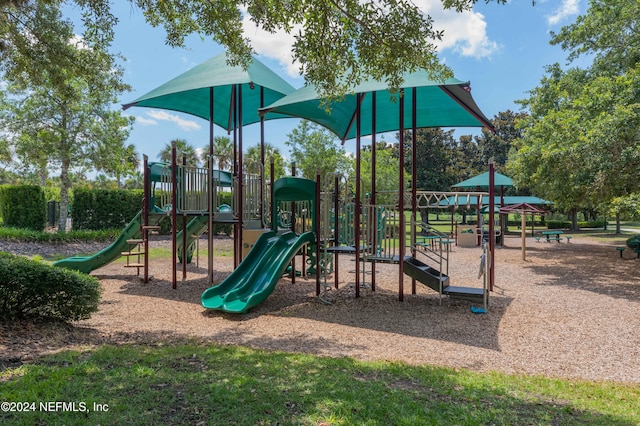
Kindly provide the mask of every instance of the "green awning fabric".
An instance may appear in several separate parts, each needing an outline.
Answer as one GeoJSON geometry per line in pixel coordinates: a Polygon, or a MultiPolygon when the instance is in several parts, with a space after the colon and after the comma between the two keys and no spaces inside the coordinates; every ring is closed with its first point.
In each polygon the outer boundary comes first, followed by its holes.
{"type": "MultiPolygon", "coordinates": [[[[486,172],[476,176],[454,185],[451,187],[462,188],[489,188],[489,172],[486,172]]],[[[512,179],[506,176],[499,173],[494,173],[494,187],[507,186],[513,186],[513,182],[512,179]]]]}
{"type": "MultiPolygon", "coordinates": [[[[210,119],[210,92],[213,87],[213,97],[214,123],[228,131],[234,128],[231,112],[233,103],[232,89],[234,85],[240,86],[242,91],[242,126],[261,121],[257,110],[262,106],[271,104],[296,89],[255,58],[246,71],[239,66],[235,67],[227,64],[226,54],[222,53],[174,78],[130,103],[123,105],[125,110],[133,106],[155,108],[182,112],[208,120],[210,119]],[[264,99],[262,105],[260,98],[260,87],[264,87],[264,99]]],[[[274,114],[269,119],[288,117],[274,114]]]]}
{"type": "MultiPolygon", "coordinates": [[[[531,205],[549,205],[554,204],[550,201],[533,196],[504,196],[504,206],[511,205],[523,204],[525,203],[531,205]]],[[[457,196],[457,204],[453,204],[453,202],[448,200],[442,200],[438,203],[429,206],[433,208],[443,208],[461,206],[465,207],[468,205],[473,208],[477,207],[478,201],[478,196],[457,196]]],[[[482,196],[481,203],[484,206],[489,204],[489,196],[482,196]]],[[[494,203],[496,206],[500,206],[501,200],[501,196],[494,196],[494,203]]]]}
{"type": "MultiPolygon", "coordinates": [[[[261,109],[261,113],[268,117],[272,114],[281,114],[306,119],[321,125],[334,133],[343,141],[356,137],[356,127],[355,120],[357,93],[364,94],[361,104],[361,136],[400,130],[399,103],[398,95],[392,96],[385,82],[375,81],[366,81],[356,87],[341,100],[330,104],[330,112],[324,108],[316,90],[313,86],[308,85],[261,109]],[[376,128],[372,129],[372,101],[374,92],[376,100],[376,128]]],[[[416,128],[435,127],[491,127],[490,123],[472,98],[469,84],[454,78],[441,83],[430,80],[425,71],[405,74],[403,83],[405,108],[404,117],[404,128],[409,129],[413,126],[412,117],[413,88],[415,88],[416,106],[416,128]]]]}
{"type": "Polygon", "coordinates": [[[231,173],[226,171],[214,170],[213,171],[213,177],[216,182],[217,180],[217,184],[222,187],[232,187],[233,185],[233,177],[231,173]]]}

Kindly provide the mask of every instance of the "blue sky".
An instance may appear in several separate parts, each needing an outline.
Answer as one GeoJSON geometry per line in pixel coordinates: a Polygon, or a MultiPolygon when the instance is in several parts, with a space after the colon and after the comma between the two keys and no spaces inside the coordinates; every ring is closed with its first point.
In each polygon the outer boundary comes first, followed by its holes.
{"type": "MultiPolygon", "coordinates": [[[[445,30],[444,40],[439,46],[439,57],[451,67],[459,80],[471,81],[472,95],[487,117],[492,118],[501,111],[518,110],[515,100],[525,98],[528,91],[536,87],[544,73],[544,67],[556,62],[566,64],[566,52],[549,44],[550,31],[559,31],[562,26],[574,22],[578,14],[585,13],[588,0],[538,0],[534,7],[529,0],[514,0],[505,5],[486,4],[481,0],[472,11],[459,14],[455,12],[442,12],[440,0],[417,0],[413,2],[434,17],[436,28],[445,30]]],[[[124,55],[125,81],[132,86],[132,92],[121,95],[120,104],[128,103],[194,66],[222,52],[223,48],[209,40],[203,40],[196,36],[188,38],[186,48],[171,48],[166,45],[163,28],[153,28],[146,23],[140,11],[126,2],[114,2],[114,12],[120,21],[116,30],[114,49],[124,55]]],[[[131,108],[125,112],[137,118],[128,142],[135,144],[139,153],[148,155],[151,161],[157,160],[159,151],[174,138],[182,138],[198,149],[209,144],[208,123],[200,118],[174,112],[144,108],[131,108]]],[[[257,30],[246,20],[244,33],[253,40],[259,59],[297,88],[303,86],[303,79],[299,76],[290,56],[292,37],[286,34],[270,35],[257,30]]],[[[266,141],[280,148],[286,158],[288,153],[284,143],[289,132],[299,124],[297,118],[266,121],[266,141]]],[[[248,147],[259,143],[259,125],[250,125],[244,129],[244,145],[248,147]]],[[[479,134],[476,129],[458,129],[456,134],[479,134]]],[[[68,16],[77,19],[77,9],[67,9],[68,16]]],[[[226,135],[222,129],[215,128],[216,135],[226,135]]],[[[347,142],[347,149],[351,150],[354,144],[347,142]]],[[[385,138],[394,141],[393,134],[385,138]]]]}

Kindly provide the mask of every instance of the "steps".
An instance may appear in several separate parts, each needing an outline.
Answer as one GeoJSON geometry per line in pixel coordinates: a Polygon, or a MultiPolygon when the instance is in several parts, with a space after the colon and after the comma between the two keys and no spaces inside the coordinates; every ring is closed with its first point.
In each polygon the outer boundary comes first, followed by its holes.
{"type": "Polygon", "coordinates": [[[425,264],[419,260],[410,256],[406,256],[404,259],[404,273],[440,293],[449,286],[449,278],[448,276],[425,264]]]}
{"type": "Polygon", "coordinates": [[[485,304],[488,300],[488,296],[483,288],[452,286],[449,285],[449,277],[437,270],[427,265],[421,261],[410,256],[404,257],[404,272],[409,276],[424,284],[434,290],[453,299],[464,300],[474,303],[485,304]]]}
{"type": "Polygon", "coordinates": [[[126,240],[127,245],[136,246],[128,251],[121,252],[121,256],[126,258],[125,268],[137,268],[137,274],[140,275],[140,268],[144,267],[145,265],[142,258],[145,254],[144,246],[147,241],[149,232],[157,232],[161,227],[157,225],[143,225],[142,230],[143,238],[135,239],[126,240]],[[136,262],[132,261],[134,257],[136,262]],[[147,239],[143,237],[146,235],[147,239]]]}

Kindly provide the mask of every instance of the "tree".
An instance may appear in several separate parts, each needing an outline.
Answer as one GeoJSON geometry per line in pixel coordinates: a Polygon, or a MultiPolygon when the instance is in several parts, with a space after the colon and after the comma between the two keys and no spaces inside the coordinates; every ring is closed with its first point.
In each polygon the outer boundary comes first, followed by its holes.
{"type": "Polygon", "coordinates": [[[529,186],[538,193],[556,202],[557,207],[573,212],[574,229],[577,225],[575,212],[582,208],[594,208],[611,203],[616,198],[631,195],[639,190],[638,169],[640,165],[640,111],[637,88],[640,81],[640,38],[633,28],[637,28],[640,18],[640,7],[636,1],[591,0],[589,10],[573,24],[562,29],[551,41],[570,50],[569,59],[575,59],[586,53],[594,57],[591,66],[585,69],[575,68],[564,70],[557,64],[547,67],[547,74],[540,83],[521,104],[528,109],[530,115],[522,120],[524,133],[521,141],[517,142],[509,165],[517,184],[529,186]]]}
{"type": "MultiPolygon", "coordinates": [[[[397,203],[397,194],[399,183],[399,161],[392,146],[383,141],[377,143],[376,148],[376,172],[375,176],[376,186],[376,204],[386,204],[397,203]],[[394,193],[392,195],[387,193],[394,193]]],[[[368,193],[372,192],[372,174],[373,158],[371,146],[366,146],[362,148],[361,157],[361,179],[364,192],[368,193]]]]}
{"type": "Polygon", "coordinates": [[[526,112],[520,112],[518,113],[509,110],[500,112],[491,119],[495,132],[482,128],[480,136],[476,136],[475,139],[479,150],[480,160],[485,169],[491,158],[495,161],[496,172],[505,173],[508,156],[513,141],[521,138],[523,134],[522,129],[517,126],[517,121],[525,118],[526,112]]]}
{"type": "Polygon", "coordinates": [[[291,160],[296,166],[297,170],[303,177],[315,180],[317,171],[323,178],[326,174],[336,172],[341,173],[346,176],[350,175],[352,166],[343,147],[338,144],[337,138],[328,131],[306,120],[301,120],[300,124],[293,131],[287,135],[288,139],[285,143],[290,148],[291,154],[291,160]]]}
{"type": "MultiPolygon", "coordinates": [[[[9,83],[8,90],[10,94],[0,114],[0,120],[4,125],[6,137],[13,146],[23,165],[39,168],[46,164],[48,169],[59,169],[61,202],[59,232],[65,232],[68,202],[68,192],[71,187],[70,173],[74,170],[82,171],[93,167],[95,147],[105,134],[105,130],[123,124],[121,115],[110,110],[111,105],[116,102],[116,95],[128,88],[122,81],[122,69],[113,62],[111,56],[99,49],[98,43],[92,48],[86,48],[83,44],[71,43],[74,36],[72,25],[62,19],[56,4],[24,1],[18,4],[33,6],[36,15],[40,17],[39,34],[46,34],[48,38],[43,40],[39,36],[27,37],[30,46],[23,49],[12,44],[15,40],[3,40],[2,63],[5,78],[9,83]],[[28,73],[25,68],[37,66],[40,60],[24,55],[32,54],[40,48],[45,50],[54,45],[69,66],[43,73],[33,80],[25,77],[28,73]],[[82,73],[74,74],[81,67],[82,73]]],[[[0,18],[2,29],[6,30],[7,19],[0,18]]],[[[2,2],[3,9],[10,6],[2,2]]]]}
{"type": "Polygon", "coordinates": [[[621,234],[621,219],[623,215],[630,219],[637,219],[640,215],[640,194],[634,194],[623,197],[617,197],[612,200],[609,206],[608,212],[614,215],[616,224],[616,234],[621,234]]]}
{"type": "Polygon", "coordinates": [[[129,128],[134,119],[130,117],[123,117],[119,115],[110,121],[113,126],[107,127],[102,127],[96,131],[104,136],[99,139],[96,148],[96,152],[92,155],[96,160],[95,165],[97,170],[105,172],[108,176],[115,177],[117,189],[121,189],[124,179],[133,174],[140,165],[140,156],[133,144],[126,145],[124,141],[128,138],[129,128]]]}
{"type": "MultiPolygon", "coordinates": [[[[234,147],[233,142],[228,136],[215,136],[213,146],[214,164],[214,168],[217,164],[218,169],[221,170],[232,171],[234,159],[234,147]]],[[[203,156],[202,160],[206,163],[206,158],[208,158],[210,146],[208,145],[203,148],[203,156]]]]}
{"type": "Polygon", "coordinates": [[[483,162],[480,154],[480,150],[477,144],[477,140],[471,135],[461,135],[458,142],[458,146],[454,155],[452,166],[452,173],[456,184],[486,171],[487,164],[483,162]]]}
{"type": "MultiPolygon", "coordinates": [[[[264,175],[267,182],[270,178],[271,172],[271,161],[273,158],[274,166],[274,177],[277,179],[285,175],[285,161],[279,149],[268,143],[265,143],[264,148],[265,154],[264,175]]],[[[260,165],[261,159],[261,150],[259,145],[256,145],[249,148],[244,156],[245,166],[244,168],[245,172],[259,175],[261,171],[260,165]]]]}
{"type": "MultiPolygon", "coordinates": [[[[435,41],[441,39],[442,33],[433,29],[433,18],[423,13],[411,0],[393,0],[337,2],[333,0],[294,0],[285,2],[254,0],[221,0],[213,2],[204,2],[200,0],[129,0],[140,9],[152,26],[164,26],[167,35],[166,42],[173,46],[183,46],[187,35],[196,34],[211,39],[228,49],[231,64],[248,65],[253,49],[242,30],[244,14],[248,14],[257,27],[272,33],[279,30],[294,34],[293,59],[301,64],[301,72],[309,83],[316,85],[323,95],[338,95],[346,88],[368,76],[389,82],[390,87],[399,87],[403,72],[425,69],[442,78],[451,77],[451,70],[438,62],[435,41]]],[[[20,50],[22,57],[38,58],[36,64],[27,63],[5,64],[17,72],[23,71],[32,82],[49,75],[56,77],[59,69],[68,69],[75,64],[66,57],[62,45],[48,42],[55,31],[45,31],[47,18],[37,13],[41,3],[46,3],[53,8],[59,7],[61,0],[42,1],[34,0],[0,0],[0,40],[4,41],[1,51],[8,48],[20,50]],[[33,38],[41,42],[35,49],[30,42],[33,38]]],[[[117,18],[111,14],[108,0],[74,0],[82,8],[86,29],[84,38],[89,47],[104,51],[112,41],[117,18]]],[[[471,8],[478,0],[442,0],[444,7],[460,11],[471,8]]],[[[508,0],[492,0],[500,5],[508,0]]],[[[76,71],[78,76],[82,70],[80,66],[76,71]]]]}
{"type": "Polygon", "coordinates": [[[164,163],[172,163],[172,151],[174,143],[176,147],[176,160],[178,164],[182,164],[183,156],[186,160],[186,164],[190,166],[197,166],[200,159],[194,147],[184,139],[177,138],[166,144],[164,148],[159,152],[158,157],[164,163]]]}
{"type": "Polygon", "coordinates": [[[104,79],[103,73],[110,69],[118,68],[117,63],[121,55],[108,52],[113,38],[113,29],[118,19],[110,13],[109,2],[102,0],[77,1],[85,13],[87,29],[79,39],[71,30],[71,23],[62,17],[60,9],[63,2],[59,0],[46,1],[40,0],[0,0],[0,69],[6,76],[5,78],[23,87],[53,87],[59,92],[65,92],[69,74],[87,82],[87,91],[93,96],[98,96],[102,93],[113,93],[113,87],[108,79],[104,79]],[[91,51],[96,60],[91,66],[87,66],[86,59],[81,57],[69,46],[70,42],[78,50],[91,51]],[[97,63],[101,64],[101,73],[95,73],[97,63]]]}
{"type": "Polygon", "coordinates": [[[552,32],[551,44],[559,45],[569,53],[568,59],[572,61],[584,56],[593,57],[593,62],[590,68],[594,71],[601,72],[611,75],[621,75],[633,68],[640,62],[640,34],[637,29],[640,18],[640,4],[635,0],[590,0],[587,13],[577,17],[574,23],[563,27],[558,34],[552,32]]]}
{"type": "MultiPolygon", "coordinates": [[[[453,135],[453,130],[444,131],[440,128],[425,128],[416,130],[416,159],[417,163],[415,181],[417,188],[422,190],[439,191],[448,191],[452,185],[456,183],[454,171],[451,166],[454,158],[456,146],[456,141],[453,135]]],[[[412,170],[412,153],[411,142],[413,137],[411,131],[405,131],[405,141],[409,143],[408,147],[405,152],[405,166],[408,171],[412,170]]]]}

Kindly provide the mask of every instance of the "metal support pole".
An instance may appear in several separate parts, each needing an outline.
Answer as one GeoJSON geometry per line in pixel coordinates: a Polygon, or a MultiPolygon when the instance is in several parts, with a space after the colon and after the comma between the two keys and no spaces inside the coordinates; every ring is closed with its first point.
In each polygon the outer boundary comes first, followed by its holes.
{"type": "MultiPolygon", "coordinates": [[[[412,186],[411,191],[412,197],[411,228],[412,226],[411,239],[411,255],[414,259],[416,256],[416,243],[417,221],[417,188],[416,184],[417,168],[417,127],[416,123],[417,119],[417,106],[416,102],[417,90],[414,86],[412,89],[412,168],[412,186]]],[[[416,279],[412,277],[412,294],[416,295],[416,279]]],[[[424,209],[428,214],[428,209],[424,209]]],[[[426,222],[428,223],[428,216],[426,222]]]]}
{"type": "MultiPolygon", "coordinates": [[[[186,213],[183,209],[182,222],[182,281],[186,280],[187,270],[187,241],[188,237],[187,232],[187,222],[188,218],[186,213]]],[[[183,181],[183,196],[186,196],[187,187],[186,189],[187,182],[186,169],[186,156],[183,155],[182,159],[183,181]]],[[[187,206],[182,206],[186,210],[187,206]]]]}
{"type": "Polygon", "coordinates": [[[172,288],[177,289],[177,192],[178,188],[177,179],[177,154],[175,141],[172,144],[172,166],[171,164],[172,175],[171,179],[172,185],[172,193],[171,197],[172,201],[171,215],[172,223],[172,288]]]}
{"type": "Polygon", "coordinates": [[[149,249],[148,236],[148,231],[146,227],[149,223],[149,208],[151,201],[151,182],[150,171],[148,163],[148,156],[143,154],[144,184],[143,214],[141,234],[144,241],[144,252],[143,259],[144,263],[143,272],[143,282],[148,284],[149,278],[149,269],[148,265],[149,259],[148,253],[149,249]]]}
{"type": "MultiPolygon", "coordinates": [[[[340,245],[339,238],[339,178],[337,174],[334,179],[334,246],[336,247],[340,245]]],[[[338,289],[339,285],[338,279],[339,275],[339,256],[337,252],[334,252],[334,282],[335,289],[338,289]]]]}
{"type": "MultiPolygon", "coordinates": [[[[291,202],[291,231],[295,233],[295,226],[296,218],[295,214],[296,204],[295,202],[291,202]]],[[[292,284],[295,284],[296,272],[296,259],[294,255],[291,261],[291,280],[292,284]]],[[[296,167],[295,162],[293,162],[291,172],[294,177],[296,174],[296,167]]]]}
{"type": "Polygon", "coordinates": [[[400,242],[399,253],[399,301],[404,301],[404,258],[406,242],[406,235],[404,211],[404,91],[400,90],[399,109],[399,202],[399,238],[400,242]]]}
{"type": "MultiPolygon", "coordinates": [[[[372,162],[371,166],[372,170],[371,183],[371,203],[374,216],[374,223],[373,244],[374,256],[378,255],[378,245],[379,241],[378,228],[379,221],[378,214],[378,209],[376,205],[377,200],[376,193],[377,189],[376,184],[376,173],[377,171],[376,164],[376,111],[377,105],[376,92],[371,93],[371,104],[372,114],[371,121],[372,131],[371,136],[372,142],[372,162]]],[[[371,264],[372,269],[371,282],[371,290],[376,291],[376,263],[374,259],[371,264]]]]}
{"type": "Polygon", "coordinates": [[[209,109],[209,155],[207,164],[208,166],[208,182],[207,186],[208,190],[208,245],[208,282],[210,286],[213,282],[213,259],[214,241],[213,237],[214,231],[214,216],[216,204],[213,198],[214,194],[213,158],[214,150],[214,87],[210,87],[209,102],[210,102],[209,109]]]}
{"type": "Polygon", "coordinates": [[[316,296],[319,296],[321,291],[321,281],[320,277],[321,273],[320,266],[320,257],[321,253],[320,246],[321,233],[320,216],[321,192],[321,177],[319,171],[316,174],[316,183],[315,206],[314,211],[315,221],[315,225],[316,243],[315,247],[316,253],[316,263],[315,267],[316,271],[316,296]]]}
{"type": "Polygon", "coordinates": [[[361,227],[360,226],[361,204],[360,182],[361,174],[361,168],[360,164],[361,156],[361,118],[360,114],[361,110],[362,94],[358,93],[356,103],[356,159],[355,182],[354,219],[354,233],[355,255],[356,255],[355,262],[356,277],[355,280],[355,297],[358,298],[360,294],[360,278],[359,274],[360,268],[361,243],[360,238],[361,227]]]}
{"type": "Polygon", "coordinates": [[[493,287],[495,275],[494,266],[495,242],[494,217],[495,201],[494,197],[495,193],[495,176],[494,161],[492,157],[489,162],[489,208],[490,212],[489,215],[489,249],[490,253],[489,272],[489,290],[493,292],[493,287]]]}

